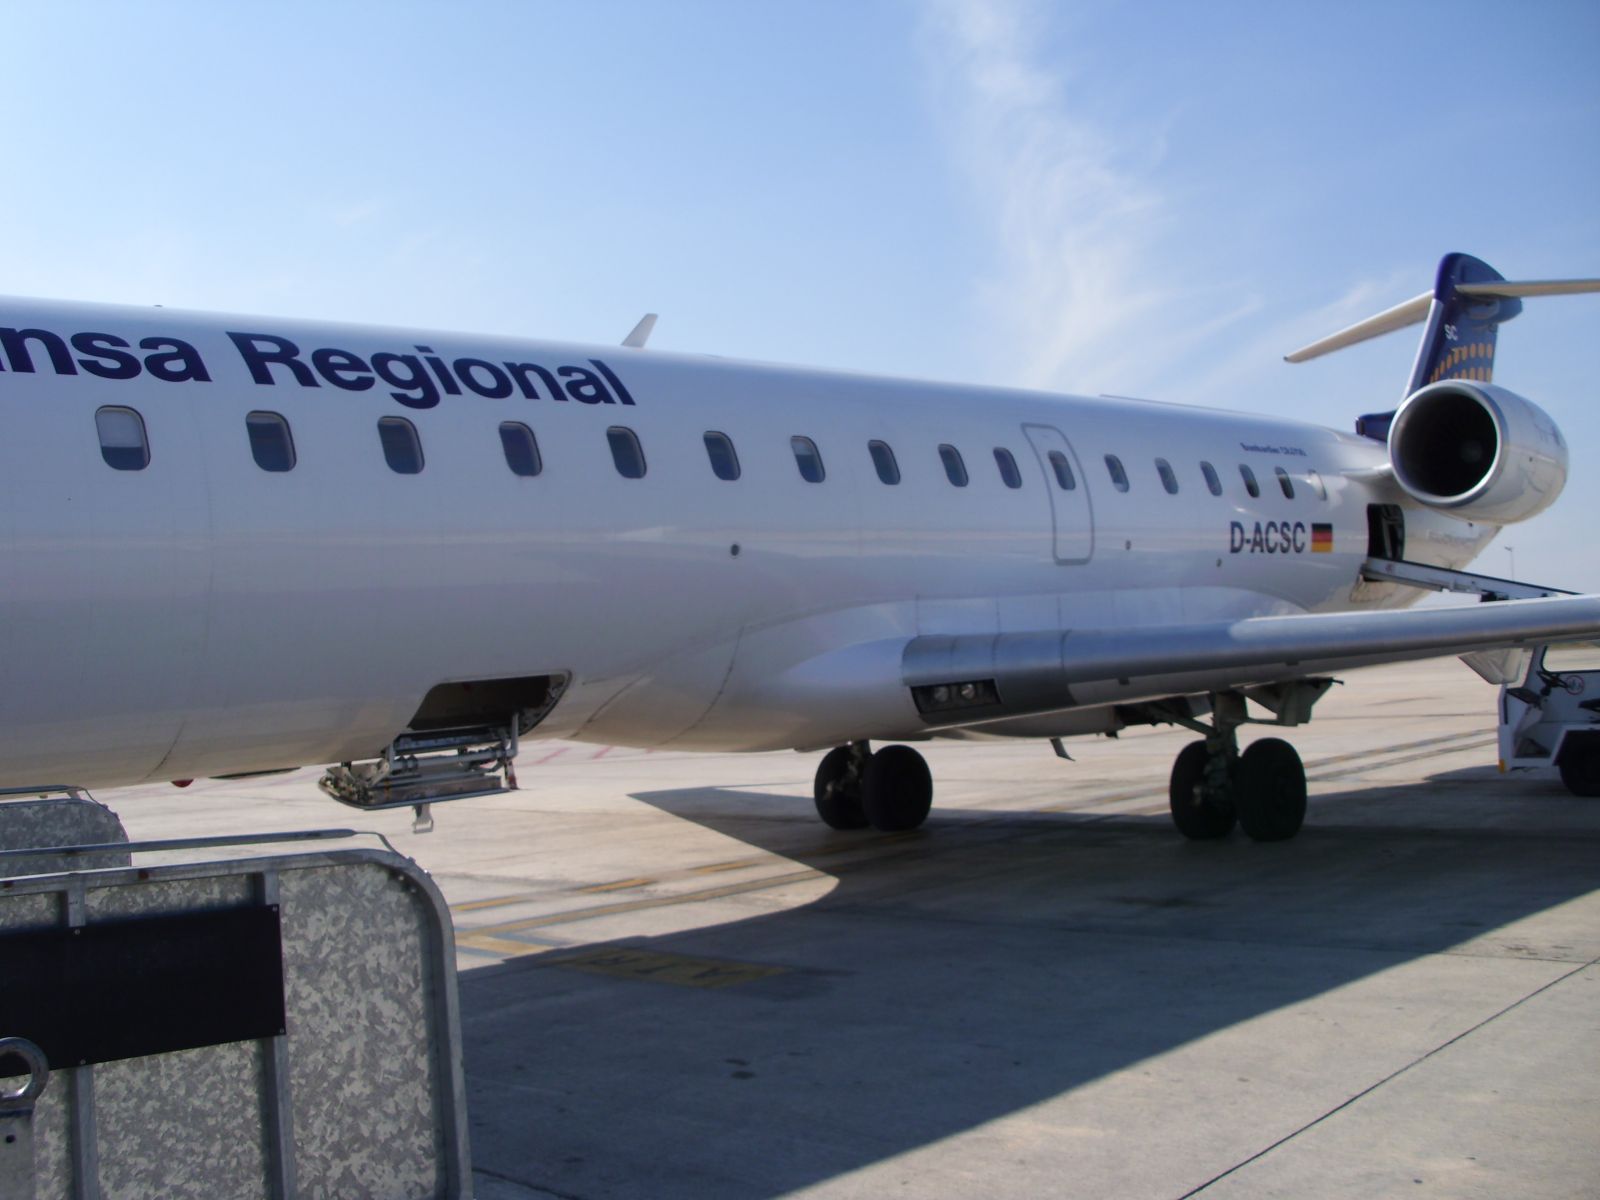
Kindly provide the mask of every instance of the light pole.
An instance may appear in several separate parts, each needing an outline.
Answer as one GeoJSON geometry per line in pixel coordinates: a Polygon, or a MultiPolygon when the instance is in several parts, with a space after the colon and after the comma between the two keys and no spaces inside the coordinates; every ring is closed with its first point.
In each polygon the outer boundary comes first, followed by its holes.
{"type": "Polygon", "coordinates": [[[1508,553],[1510,560],[1509,573],[1508,578],[1515,582],[1515,546],[1507,545],[1502,548],[1508,553]]]}

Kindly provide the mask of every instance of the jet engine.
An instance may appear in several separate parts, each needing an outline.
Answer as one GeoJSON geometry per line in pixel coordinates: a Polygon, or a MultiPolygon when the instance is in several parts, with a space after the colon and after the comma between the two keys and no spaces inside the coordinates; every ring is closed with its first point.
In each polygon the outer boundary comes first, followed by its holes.
{"type": "Polygon", "coordinates": [[[1448,379],[1424,387],[1411,394],[1398,409],[1388,432],[1388,450],[1396,481],[1415,500],[1463,519],[1498,525],[1524,521],[1547,508],[1560,495],[1567,476],[1568,454],[1564,439],[1553,420],[1532,402],[1493,384],[1448,379]]]}

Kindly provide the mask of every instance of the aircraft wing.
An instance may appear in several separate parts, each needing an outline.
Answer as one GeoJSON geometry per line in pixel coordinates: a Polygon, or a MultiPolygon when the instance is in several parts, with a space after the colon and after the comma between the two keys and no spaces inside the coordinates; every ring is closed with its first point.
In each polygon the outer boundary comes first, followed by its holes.
{"type": "Polygon", "coordinates": [[[1129,703],[1300,679],[1370,665],[1569,640],[1600,638],[1600,594],[1491,602],[1467,607],[1254,617],[1230,622],[1130,628],[1094,628],[984,635],[920,636],[911,640],[902,654],[904,678],[923,718],[934,727],[958,727],[1089,706],[1129,703]]]}

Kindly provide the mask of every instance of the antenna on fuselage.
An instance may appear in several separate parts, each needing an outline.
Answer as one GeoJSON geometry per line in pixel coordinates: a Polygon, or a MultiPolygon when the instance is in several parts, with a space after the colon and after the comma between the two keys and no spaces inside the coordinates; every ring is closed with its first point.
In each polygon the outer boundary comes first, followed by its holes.
{"type": "Polygon", "coordinates": [[[644,348],[653,330],[657,320],[657,313],[647,313],[639,321],[630,333],[623,341],[621,345],[628,348],[644,348]]]}

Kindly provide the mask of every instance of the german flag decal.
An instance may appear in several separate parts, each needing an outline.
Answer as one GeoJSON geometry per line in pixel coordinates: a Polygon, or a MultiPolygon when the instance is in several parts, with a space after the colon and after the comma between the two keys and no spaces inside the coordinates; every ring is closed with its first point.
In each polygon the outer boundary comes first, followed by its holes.
{"type": "Polygon", "coordinates": [[[1311,549],[1315,553],[1333,552],[1333,526],[1328,523],[1312,523],[1311,549]]]}

